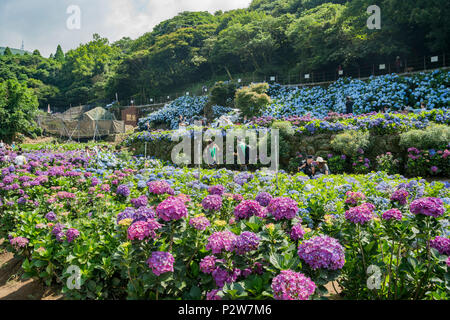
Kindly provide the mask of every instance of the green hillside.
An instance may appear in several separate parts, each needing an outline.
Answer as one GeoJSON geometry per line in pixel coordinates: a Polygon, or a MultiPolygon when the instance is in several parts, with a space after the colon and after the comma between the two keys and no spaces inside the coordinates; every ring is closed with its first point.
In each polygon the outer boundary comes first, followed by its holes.
{"type": "Polygon", "coordinates": [[[37,50],[27,56],[0,55],[0,82],[12,78],[22,81],[35,90],[41,106],[63,107],[91,103],[110,103],[118,96],[122,104],[149,102],[151,98],[172,96],[177,92],[190,91],[215,81],[233,78],[263,79],[269,75],[299,76],[305,73],[320,74],[333,73],[339,65],[346,70],[365,68],[365,72],[372,72],[372,66],[388,62],[394,62],[397,56],[409,61],[415,58],[422,67],[425,55],[441,55],[440,61],[448,61],[441,56],[450,54],[450,10],[444,10],[449,0],[423,0],[415,1],[393,0],[380,0],[376,3],[382,10],[382,27],[378,30],[370,30],[367,26],[367,8],[373,4],[373,0],[254,0],[248,8],[215,13],[203,12],[183,12],[172,18],[161,22],[151,30],[136,39],[124,38],[111,44],[108,39],[95,34],[93,40],[65,53],[59,48],[48,58],[43,58],[37,50]]]}
{"type": "MultiPolygon", "coordinates": [[[[30,52],[18,49],[10,48],[11,52],[15,55],[17,54],[24,55],[26,53],[31,54],[30,52]]],[[[0,55],[3,55],[4,51],[5,51],[6,47],[0,47],[0,55]]]]}

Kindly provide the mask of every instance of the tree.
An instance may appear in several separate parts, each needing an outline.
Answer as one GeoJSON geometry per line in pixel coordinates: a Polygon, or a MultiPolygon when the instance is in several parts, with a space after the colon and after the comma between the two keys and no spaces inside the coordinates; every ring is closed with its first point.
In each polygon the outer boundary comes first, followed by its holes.
{"type": "Polygon", "coordinates": [[[40,51],[36,49],[36,50],[33,51],[33,56],[41,56],[41,55],[40,51]]]}
{"type": "Polygon", "coordinates": [[[235,103],[236,107],[240,109],[243,115],[248,117],[255,116],[259,116],[264,110],[267,105],[271,103],[271,99],[266,93],[269,87],[268,83],[261,83],[257,84],[253,84],[248,87],[244,87],[236,91],[235,98],[235,103]]]}
{"type": "Polygon", "coordinates": [[[62,63],[63,61],[64,63],[65,57],[64,52],[62,50],[61,46],[59,45],[58,44],[56,52],[54,56],[54,59],[62,63]]]}
{"type": "Polygon", "coordinates": [[[26,84],[22,84],[16,80],[11,79],[0,83],[0,123],[2,124],[0,127],[0,138],[8,142],[12,141],[17,133],[29,135],[36,133],[39,129],[34,119],[38,110],[38,101],[32,90],[27,88],[26,84]]]}
{"type": "Polygon", "coordinates": [[[5,55],[3,56],[11,56],[13,55],[12,52],[9,47],[6,47],[3,54],[5,55]]]}

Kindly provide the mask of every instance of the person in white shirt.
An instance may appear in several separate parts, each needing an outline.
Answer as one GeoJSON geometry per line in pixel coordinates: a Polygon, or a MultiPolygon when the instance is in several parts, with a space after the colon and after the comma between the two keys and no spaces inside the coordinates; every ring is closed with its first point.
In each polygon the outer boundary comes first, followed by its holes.
{"type": "Polygon", "coordinates": [[[23,165],[27,164],[27,160],[25,156],[24,157],[22,153],[20,150],[17,154],[17,155],[14,161],[15,165],[19,166],[23,166],[23,165]]]}
{"type": "Polygon", "coordinates": [[[4,149],[5,145],[3,141],[4,140],[0,140],[0,149],[4,149]]]}

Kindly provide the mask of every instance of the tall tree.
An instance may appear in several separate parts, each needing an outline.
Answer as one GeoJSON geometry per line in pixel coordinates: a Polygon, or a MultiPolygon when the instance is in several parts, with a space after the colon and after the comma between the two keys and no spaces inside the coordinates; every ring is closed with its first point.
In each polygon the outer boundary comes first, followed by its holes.
{"type": "Polygon", "coordinates": [[[11,79],[4,82],[0,82],[0,123],[2,124],[0,127],[0,138],[8,142],[11,142],[17,133],[21,133],[31,135],[37,131],[39,131],[34,119],[38,110],[38,101],[32,90],[28,89],[26,85],[19,83],[16,79],[11,79]]]}
{"type": "Polygon", "coordinates": [[[63,61],[64,63],[65,57],[64,53],[60,45],[58,45],[57,48],[56,52],[54,56],[54,59],[62,63],[63,61]]]}

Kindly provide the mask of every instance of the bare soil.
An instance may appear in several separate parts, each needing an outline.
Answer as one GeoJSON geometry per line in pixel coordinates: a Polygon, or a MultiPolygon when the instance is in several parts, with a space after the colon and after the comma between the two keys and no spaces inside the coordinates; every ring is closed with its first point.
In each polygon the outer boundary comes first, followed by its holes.
{"type": "Polygon", "coordinates": [[[21,280],[23,272],[21,268],[22,262],[10,253],[1,248],[0,249],[0,300],[59,300],[64,298],[61,294],[57,293],[55,289],[46,287],[43,283],[35,279],[21,280]]]}

